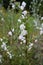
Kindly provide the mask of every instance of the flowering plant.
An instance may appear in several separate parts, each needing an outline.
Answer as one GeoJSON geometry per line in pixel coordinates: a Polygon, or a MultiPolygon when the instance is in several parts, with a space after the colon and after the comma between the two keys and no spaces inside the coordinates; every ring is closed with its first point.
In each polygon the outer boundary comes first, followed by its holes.
{"type": "Polygon", "coordinates": [[[19,8],[19,12],[15,12],[15,9],[13,9],[17,7],[12,7],[11,11],[9,8],[7,12],[5,10],[3,13],[3,10],[0,10],[0,65],[42,65],[43,61],[42,63],[41,49],[41,43],[43,43],[43,18],[42,16],[40,20],[38,16],[38,18],[35,16],[30,16],[29,12],[26,10],[25,11],[26,2],[23,1],[21,6],[16,6],[19,8]],[[22,5],[23,8],[21,8],[22,5]],[[40,60],[41,58],[41,62],[40,60]]]}

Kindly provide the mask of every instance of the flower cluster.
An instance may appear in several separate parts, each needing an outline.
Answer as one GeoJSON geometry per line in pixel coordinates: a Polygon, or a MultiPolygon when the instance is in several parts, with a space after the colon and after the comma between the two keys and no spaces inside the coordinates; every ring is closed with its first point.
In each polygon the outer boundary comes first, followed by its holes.
{"type": "Polygon", "coordinates": [[[20,27],[21,34],[19,36],[19,40],[23,41],[23,43],[26,43],[26,38],[25,37],[27,34],[27,30],[24,29],[26,28],[24,24],[21,24],[20,27]]]}
{"type": "Polygon", "coordinates": [[[2,42],[1,48],[6,51],[7,51],[6,43],[4,42],[2,42]]]}
{"type": "Polygon", "coordinates": [[[27,11],[26,10],[21,13],[25,16],[27,15],[27,11]]]}
{"type": "MultiPolygon", "coordinates": [[[[7,47],[6,42],[5,43],[1,37],[0,39],[1,43],[2,41],[1,48],[5,53],[6,51],[6,53],[9,57],[11,60],[13,56],[10,52],[7,47]]],[[[2,55],[0,55],[0,62],[3,62],[1,61],[2,55]]]]}
{"type": "Polygon", "coordinates": [[[31,50],[34,44],[32,43],[30,43],[28,50],[29,52],[31,50]]]}

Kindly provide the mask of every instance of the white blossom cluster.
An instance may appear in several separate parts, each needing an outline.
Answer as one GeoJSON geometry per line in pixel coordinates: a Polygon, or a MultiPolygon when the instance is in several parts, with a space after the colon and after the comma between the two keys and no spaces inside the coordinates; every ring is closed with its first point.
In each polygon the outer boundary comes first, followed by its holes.
{"type": "MultiPolygon", "coordinates": [[[[1,46],[1,50],[2,48],[5,52],[6,50],[6,52],[11,60],[13,56],[9,51],[5,42],[4,43],[0,37],[0,41],[2,42],[1,46]]],[[[1,63],[1,58],[2,56],[0,54],[0,61],[1,63]]]]}
{"type": "Polygon", "coordinates": [[[22,19],[23,19],[27,18],[26,14],[27,16],[27,11],[25,11],[27,10],[23,11],[21,16],[18,20],[19,23],[22,23],[22,19]]]}
{"type": "Polygon", "coordinates": [[[27,10],[25,10],[23,11],[22,12],[21,18],[23,19],[26,19],[27,17],[27,12],[28,14],[27,10]]]}
{"type": "Polygon", "coordinates": [[[21,6],[20,7],[21,10],[23,10],[25,11],[22,11],[21,17],[18,19],[18,22],[22,23],[20,25],[20,32],[21,32],[19,36],[19,40],[23,41],[20,43],[22,44],[22,42],[25,43],[26,43],[26,37],[24,37],[28,34],[27,33],[26,27],[22,21],[22,19],[25,19],[27,15],[27,11],[25,10],[24,10],[24,9],[26,5],[27,4],[23,1],[21,6]]]}
{"type": "Polygon", "coordinates": [[[41,20],[43,20],[43,17],[41,17],[41,20]]]}
{"type": "Polygon", "coordinates": [[[7,53],[8,54],[10,59],[12,59],[13,56],[8,50],[7,53]]]}
{"type": "Polygon", "coordinates": [[[18,22],[21,23],[21,19],[18,19],[18,22]]]}
{"type": "Polygon", "coordinates": [[[26,16],[28,12],[26,11],[28,10],[24,10],[24,9],[26,5],[26,4],[23,0],[21,7],[20,5],[20,9],[22,9],[23,10],[21,15],[19,19],[18,20],[19,24],[20,23],[23,21],[20,19],[24,19],[28,17],[26,16]]]}
{"type": "Polygon", "coordinates": [[[2,16],[1,20],[3,23],[5,21],[3,17],[2,16]]]}
{"type": "Polygon", "coordinates": [[[26,38],[25,37],[27,34],[27,30],[24,29],[26,28],[24,24],[21,24],[20,27],[21,34],[19,36],[19,40],[20,40],[24,43],[26,43],[26,38]]]}
{"type": "Polygon", "coordinates": [[[5,42],[2,42],[1,48],[5,51],[7,51],[7,47],[5,42]]]}
{"type": "Polygon", "coordinates": [[[27,15],[27,11],[26,10],[21,13],[25,16],[27,15]]]}
{"type": "Polygon", "coordinates": [[[30,43],[28,50],[29,52],[31,50],[34,44],[32,43],[30,43]]]}

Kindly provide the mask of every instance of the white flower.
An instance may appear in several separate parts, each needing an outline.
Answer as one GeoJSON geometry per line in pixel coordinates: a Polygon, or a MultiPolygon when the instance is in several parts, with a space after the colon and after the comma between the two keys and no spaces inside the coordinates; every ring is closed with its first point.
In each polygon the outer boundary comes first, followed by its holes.
{"type": "Polygon", "coordinates": [[[22,45],[22,42],[19,43],[22,45]]]}
{"type": "Polygon", "coordinates": [[[35,43],[38,41],[36,38],[35,43]]]}
{"type": "Polygon", "coordinates": [[[26,43],[26,40],[23,40],[23,43],[26,43]]]}
{"type": "Polygon", "coordinates": [[[26,5],[27,4],[23,1],[21,6],[20,7],[21,10],[25,10],[24,9],[26,5]]]}
{"type": "Polygon", "coordinates": [[[20,30],[24,30],[25,29],[25,25],[23,24],[20,25],[20,30]]]}
{"type": "Polygon", "coordinates": [[[27,49],[29,50],[27,51],[30,51],[32,47],[31,47],[27,49]]]}
{"type": "Polygon", "coordinates": [[[24,7],[22,6],[19,7],[21,8],[19,9],[24,10],[24,7]]]}
{"type": "Polygon", "coordinates": [[[26,5],[26,4],[23,0],[22,5],[24,8],[26,5]]]}
{"type": "Polygon", "coordinates": [[[25,19],[25,16],[23,15],[21,15],[22,19],[25,19]]]}
{"type": "Polygon", "coordinates": [[[15,5],[13,4],[12,3],[12,8],[15,9],[15,5]]]}
{"type": "Polygon", "coordinates": [[[26,10],[21,13],[25,16],[27,15],[27,11],[26,10]]]}
{"type": "Polygon", "coordinates": [[[33,43],[30,43],[29,48],[33,46],[33,43]]]}
{"type": "Polygon", "coordinates": [[[7,51],[7,47],[5,47],[4,50],[7,51]]]}
{"type": "Polygon", "coordinates": [[[2,19],[0,20],[4,22],[5,21],[4,18],[0,18],[2,19]]]}
{"type": "Polygon", "coordinates": [[[12,59],[12,55],[11,54],[9,55],[10,59],[12,59]]]}
{"type": "Polygon", "coordinates": [[[21,19],[17,19],[19,20],[17,21],[21,23],[21,19]]]}
{"type": "Polygon", "coordinates": [[[25,36],[26,34],[27,36],[27,30],[22,30],[21,35],[25,36]]]}
{"type": "Polygon", "coordinates": [[[30,43],[28,50],[29,51],[32,49],[33,45],[33,43],[30,43]]]}
{"type": "Polygon", "coordinates": [[[9,50],[8,52],[7,50],[7,54],[10,54],[9,50]]]}
{"type": "Polygon", "coordinates": [[[3,40],[1,37],[0,39],[1,43],[3,40]]]}
{"type": "Polygon", "coordinates": [[[40,27],[39,29],[41,32],[42,28],[42,27],[40,27]]]}
{"type": "Polygon", "coordinates": [[[41,17],[41,20],[43,20],[43,17],[41,17]]]}
{"type": "Polygon", "coordinates": [[[21,35],[19,35],[19,40],[24,41],[22,40],[26,40],[24,39],[26,38],[21,35]]]}
{"type": "Polygon", "coordinates": [[[1,46],[2,49],[6,51],[7,50],[6,43],[4,41],[1,46]]]}
{"type": "Polygon", "coordinates": [[[10,59],[12,59],[12,55],[8,50],[7,54],[8,54],[10,59]]]}
{"type": "Polygon", "coordinates": [[[14,32],[14,28],[13,27],[12,32],[14,32]]]}
{"type": "Polygon", "coordinates": [[[37,26],[36,25],[36,29],[40,30],[41,28],[37,26]]]}
{"type": "Polygon", "coordinates": [[[6,47],[6,44],[3,42],[1,46],[2,48],[6,47]]]}
{"type": "Polygon", "coordinates": [[[21,53],[19,56],[21,57],[21,53]]]}
{"type": "Polygon", "coordinates": [[[10,31],[9,30],[8,35],[12,36],[12,32],[10,31]]]}

